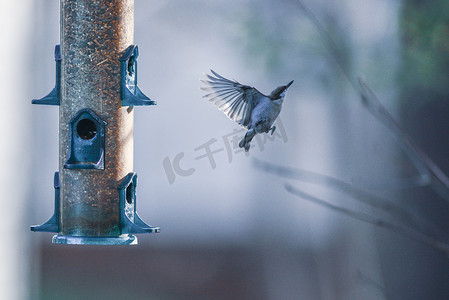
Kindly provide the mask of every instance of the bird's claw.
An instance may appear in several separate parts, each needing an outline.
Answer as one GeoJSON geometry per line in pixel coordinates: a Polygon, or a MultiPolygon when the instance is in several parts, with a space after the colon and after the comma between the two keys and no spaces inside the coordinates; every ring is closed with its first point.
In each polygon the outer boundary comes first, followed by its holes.
{"type": "Polygon", "coordinates": [[[276,130],[276,126],[272,126],[270,130],[271,130],[271,135],[273,135],[275,130],[276,130]]]}

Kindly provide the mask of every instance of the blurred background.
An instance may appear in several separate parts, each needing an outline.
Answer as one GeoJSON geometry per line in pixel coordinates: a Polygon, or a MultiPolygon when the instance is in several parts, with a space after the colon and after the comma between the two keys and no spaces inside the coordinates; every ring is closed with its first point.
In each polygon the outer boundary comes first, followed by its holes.
{"type": "Polygon", "coordinates": [[[138,210],[144,221],[162,228],[159,235],[138,235],[138,246],[78,246],[52,245],[50,233],[32,233],[28,226],[42,223],[53,213],[53,174],[58,168],[58,107],[31,106],[31,99],[43,97],[53,88],[55,80],[54,46],[59,43],[59,2],[44,0],[1,1],[0,5],[1,81],[4,106],[0,113],[2,185],[4,209],[0,222],[1,235],[12,239],[1,242],[0,299],[449,299],[449,262],[446,250],[449,207],[447,186],[434,189],[435,176],[426,174],[426,162],[406,155],[413,147],[404,146],[404,136],[385,124],[362,103],[357,78],[361,77],[414,143],[444,172],[449,175],[449,2],[442,0],[339,0],[300,0],[135,1],[135,42],[139,47],[139,85],[143,92],[158,102],[158,106],[135,109],[134,170],[139,175],[138,210]],[[199,79],[211,68],[224,76],[258,88],[264,94],[295,79],[286,96],[275,136],[260,136],[247,156],[232,145],[240,129],[204,98],[199,79]],[[205,156],[208,147],[214,155],[205,156]]]}

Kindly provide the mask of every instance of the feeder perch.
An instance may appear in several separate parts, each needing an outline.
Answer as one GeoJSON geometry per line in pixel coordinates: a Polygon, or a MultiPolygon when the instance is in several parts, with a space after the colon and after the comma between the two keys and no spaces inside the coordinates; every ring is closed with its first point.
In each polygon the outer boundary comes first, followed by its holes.
{"type": "Polygon", "coordinates": [[[61,60],[60,45],[56,45],[55,48],[54,54],[56,63],[56,82],[55,86],[51,92],[46,96],[40,99],[36,99],[32,100],[32,104],[51,105],[56,105],[58,106],[60,102],[60,84],[61,64],[61,60]]]}
{"type": "Polygon", "coordinates": [[[139,54],[137,44],[129,47],[122,57],[120,58],[121,80],[121,92],[122,106],[135,106],[152,105],[156,105],[156,102],[145,96],[138,86],[137,83],[137,58],[139,54]]]}

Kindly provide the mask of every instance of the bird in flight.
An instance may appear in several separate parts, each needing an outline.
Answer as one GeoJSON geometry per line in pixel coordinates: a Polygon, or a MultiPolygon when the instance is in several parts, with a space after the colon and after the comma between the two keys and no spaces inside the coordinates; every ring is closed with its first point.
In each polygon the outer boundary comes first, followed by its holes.
{"type": "Polygon", "coordinates": [[[286,94],[287,90],[293,82],[293,80],[286,85],[280,86],[276,88],[268,95],[264,95],[255,88],[247,85],[243,85],[236,81],[228,79],[211,70],[213,75],[206,74],[207,80],[200,80],[208,86],[200,88],[208,93],[204,97],[217,106],[224,114],[247,130],[246,134],[239,143],[239,148],[244,148],[246,152],[250,149],[252,140],[256,134],[271,132],[272,135],[277,127],[273,125],[281,110],[283,101],[286,94]]]}

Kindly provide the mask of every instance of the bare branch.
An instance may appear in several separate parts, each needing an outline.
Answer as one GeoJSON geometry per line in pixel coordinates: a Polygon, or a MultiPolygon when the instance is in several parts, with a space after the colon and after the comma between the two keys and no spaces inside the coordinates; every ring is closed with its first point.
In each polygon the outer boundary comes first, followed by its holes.
{"type": "Polygon", "coordinates": [[[325,175],[310,171],[281,166],[259,160],[260,159],[253,158],[253,165],[263,171],[272,173],[284,178],[288,178],[321,185],[345,193],[356,200],[383,211],[400,220],[408,225],[413,227],[420,232],[424,232],[426,228],[438,236],[444,236],[440,229],[426,221],[421,219],[415,215],[390,201],[385,200],[344,181],[325,175]]]}
{"type": "Polygon", "coordinates": [[[376,96],[368,86],[362,79],[359,79],[360,92],[362,99],[364,105],[372,115],[388,129],[398,141],[403,150],[420,174],[420,178],[416,183],[420,185],[429,185],[445,200],[449,201],[449,179],[439,167],[423,152],[418,148],[415,144],[403,131],[399,125],[381,103],[376,96]]]}
{"type": "Polygon", "coordinates": [[[357,90],[357,86],[351,76],[349,71],[345,66],[343,57],[339,48],[334,40],[319,19],[315,15],[301,0],[297,0],[296,3],[302,11],[306,17],[310,20],[317,30],[324,43],[329,50],[335,62],[343,74],[352,86],[357,90]]]}
{"type": "Polygon", "coordinates": [[[446,254],[449,254],[449,245],[425,234],[387,221],[381,218],[377,218],[367,214],[340,207],[320,199],[296,188],[286,182],[285,189],[290,193],[303,199],[329,209],[343,214],[350,217],[388,230],[395,233],[402,235],[419,242],[425,244],[446,254]]]}
{"type": "Polygon", "coordinates": [[[351,76],[349,71],[343,62],[341,52],[333,39],[321,22],[305,4],[301,0],[297,0],[296,2],[305,15],[313,24],[321,37],[333,56],[337,65],[357,93],[361,95],[362,102],[369,112],[379,121],[386,126],[389,131],[398,141],[404,152],[418,171],[420,176],[414,183],[418,186],[429,186],[444,199],[449,202],[449,179],[445,173],[426,155],[421,151],[405,133],[391,115],[380,102],[375,95],[364,81],[359,79],[357,85],[351,76]]]}
{"type": "MultiPolygon", "coordinates": [[[[383,294],[385,298],[387,294],[391,294],[391,292],[386,289],[383,285],[377,282],[371,278],[364,274],[359,270],[357,270],[357,280],[368,286],[372,287],[377,290],[378,290],[383,293],[383,294]]],[[[396,298],[398,297],[395,294],[396,298]]]]}

